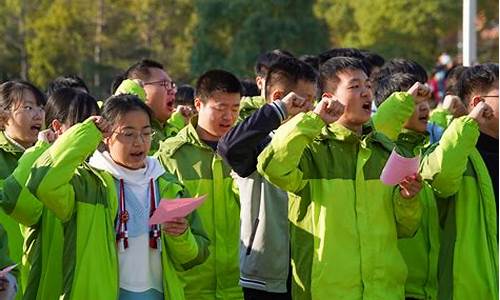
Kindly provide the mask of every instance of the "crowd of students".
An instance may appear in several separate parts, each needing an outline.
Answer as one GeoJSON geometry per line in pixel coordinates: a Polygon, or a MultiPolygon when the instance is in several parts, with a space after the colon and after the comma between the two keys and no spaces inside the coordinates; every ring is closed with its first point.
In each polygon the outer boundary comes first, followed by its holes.
{"type": "Polygon", "coordinates": [[[408,59],[385,60],[376,54],[351,48],[334,48],[316,56],[295,57],[286,50],[273,50],[262,54],[257,58],[255,82],[241,81],[227,70],[210,70],[198,77],[195,88],[185,85],[177,87],[162,64],[144,58],[115,79],[109,99],[97,102],[81,78],[63,75],[52,82],[44,93],[27,81],[13,80],[0,84],[0,271],[0,299],[121,299],[202,299],[395,299],[498,299],[498,64],[481,64],[470,67],[457,66],[449,72],[444,100],[435,108],[425,68],[408,59]],[[162,201],[207,195],[204,203],[190,215],[155,226],[148,221],[162,201]],[[380,176],[392,151],[407,157],[420,156],[420,170],[393,186],[382,183],[380,176]]]}

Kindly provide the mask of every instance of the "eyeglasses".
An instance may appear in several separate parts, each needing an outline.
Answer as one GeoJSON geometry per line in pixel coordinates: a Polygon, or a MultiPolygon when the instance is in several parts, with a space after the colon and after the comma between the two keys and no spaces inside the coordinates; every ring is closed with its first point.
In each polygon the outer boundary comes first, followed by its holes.
{"type": "Polygon", "coordinates": [[[136,141],[140,138],[140,139],[143,143],[150,142],[153,136],[154,136],[154,132],[151,130],[146,130],[142,132],[135,130],[129,129],[125,129],[127,130],[120,131],[116,131],[112,132],[115,133],[120,136],[123,140],[125,142],[130,144],[136,141]]]}
{"type": "Polygon", "coordinates": [[[162,86],[166,89],[168,90],[172,90],[176,89],[176,86],[175,82],[168,80],[158,80],[160,81],[144,82],[143,85],[158,85],[162,86]]]}
{"type": "Polygon", "coordinates": [[[484,98],[489,98],[487,97],[497,98],[500,96],[498,95],[482,95],[479,97],[484,98]]]}

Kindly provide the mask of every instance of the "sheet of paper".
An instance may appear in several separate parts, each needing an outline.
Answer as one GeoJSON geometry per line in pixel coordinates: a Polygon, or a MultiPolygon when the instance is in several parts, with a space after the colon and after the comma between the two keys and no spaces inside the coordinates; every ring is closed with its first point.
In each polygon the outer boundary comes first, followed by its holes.
{"type": "Polygon", "coordinates": [[[158,207],[149,221],[149,225],[161,224],[166,222],[171,221],[176,218],[185,217],[191,213],[203,203],[206,198],[206,195],[196,198],[189,198],[167,199],[162,199],[158,207]]]}
{"type": "Polygon", "coordinates": [[[400,155],[394,150],[393,150],[381,174],[380,178],[383,183],[389,185],[396,185],[400,183],[405,177],[413,175],[418,172],[419,168],[420,160],[419,156],[411,158],[407,158],[400,155]]]}
{"type": "Polygon", "coordinates": [[[16,264],[10,266],[3,268],[5,269],[0,270],[0,278],[3,278],[4,277],[18,265],[16,264]]]}

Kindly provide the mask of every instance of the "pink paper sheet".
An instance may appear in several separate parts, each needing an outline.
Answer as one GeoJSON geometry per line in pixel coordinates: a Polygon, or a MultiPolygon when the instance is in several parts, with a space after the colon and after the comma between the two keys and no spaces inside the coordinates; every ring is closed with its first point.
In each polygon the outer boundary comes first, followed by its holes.
{"type": "Polygon", "coordinates": [[[174,218],[185,217],[192,212],[202,204],[206,198],[206,195],[196,198],[187,198],[171,199],[162,200],[152,216],[149,221],[149,225],[161,224],[173,220],[174,218]]]}
{"type": "Polygon", "coordinates": [[[6,277],[7,274],[14,269],[17,265],[18,264],[16,264],[6,267],[0,271],[0,278],[6,277]]]}
{"type": "Polygon", "coordinates": [[[420,157],[407,158],[400,155],[394,150],[393,150],[381,174],[380,178],[383,183],[387,185],[396,185],[400,183],[405,177],[413,175],[418,172],[420,163],[420,157]]]}

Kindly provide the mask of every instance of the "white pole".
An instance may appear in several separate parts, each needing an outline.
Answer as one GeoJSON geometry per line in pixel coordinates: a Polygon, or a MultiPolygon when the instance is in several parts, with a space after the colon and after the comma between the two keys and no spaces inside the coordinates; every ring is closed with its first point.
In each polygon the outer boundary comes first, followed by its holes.
{"type": "Polygon", "coordinates": [[[463,66],[470,66],[477,61],[477,53],[476,30],[475,23],[477,7],[477,0],[463,0],[463,39],[462,43],[463,55],[463,66]]]}

